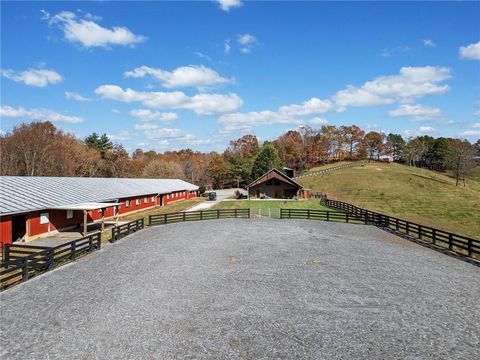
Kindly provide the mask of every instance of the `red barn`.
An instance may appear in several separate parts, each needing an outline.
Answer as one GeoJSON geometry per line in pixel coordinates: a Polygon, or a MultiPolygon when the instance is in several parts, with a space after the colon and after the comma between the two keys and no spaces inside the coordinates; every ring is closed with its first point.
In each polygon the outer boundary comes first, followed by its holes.
{"type": "Polygon", "coordinates": [[[76,227],[80,225],[97,221],[158,206],[164,206],[173,202],[194,198],[198,195],[198,186],[181,180],[173,179],[149,179],[103,178],[56,177],[36,177],[0,176],[0,245],[20,240],[27,241],[63,230],[76,227]]]}

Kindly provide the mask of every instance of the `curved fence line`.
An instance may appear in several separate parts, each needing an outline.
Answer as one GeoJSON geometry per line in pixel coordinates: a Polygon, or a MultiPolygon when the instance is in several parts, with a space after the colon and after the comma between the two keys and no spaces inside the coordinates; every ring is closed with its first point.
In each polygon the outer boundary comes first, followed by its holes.
{"type": "Polygon", "coordinates": [[[315,176],[342,169],[347,168],[355,167],[356,166],[360,166],[368,163],[370,161],[364,160],[360,161],[358,161],[346,164],[333,167],[327,169],[319,170],[314,172],[301,175],[297,176],[292,179],[298,179],[311,176],[315,176]]]}

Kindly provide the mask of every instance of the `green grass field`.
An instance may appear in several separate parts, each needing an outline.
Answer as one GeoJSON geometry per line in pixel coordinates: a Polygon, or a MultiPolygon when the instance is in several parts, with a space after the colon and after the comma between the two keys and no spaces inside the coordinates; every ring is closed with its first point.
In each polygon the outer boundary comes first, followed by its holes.
{"type": "Polygon", "coordinates": [[[480,181],[475,180],[480,176],[480,169],[475,171],[465,186],[455,187],[455,180],[448,176],[424,169],[414,168],[398,164],[386,164],[376,163],[363,166],[344,169],[322,175],[300,179],[300,183],[311,190],[326,193],[330,198],[345,201],[361,207],[452,232],[480,239],[480,181]]]}
{"type": "Polygon", "coordinates": [[[274,218],[279,218],[280,210],[281,208],[302,209],[333,210],[320,205],[320,200],[279,201],[277,200],[225,200],[215,205],[210,209],[229,209],[250,208],[252,216],[268,216],[274,218]]]}

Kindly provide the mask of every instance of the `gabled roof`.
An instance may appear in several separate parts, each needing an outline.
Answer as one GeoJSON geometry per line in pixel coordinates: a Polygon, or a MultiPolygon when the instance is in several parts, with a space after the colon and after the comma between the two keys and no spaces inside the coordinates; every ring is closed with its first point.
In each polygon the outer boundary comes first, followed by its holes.
{"type": "Polygon", "coordinates": [[[275,168],[272,168],[271,170],[266,173],[250,183],[247,187],[247,189],[258,184],[266,181],[274,177],[279,178],[285,182],[299,188],[303,188],[303,186],[296,182],[292,179],[286,175],[275,168]]]}
{"type": "Polygon", "coordinates": [[[111,202],[120,198],[135,197],[147,195],[170,193],[176,191],[190,191],[197,190],[199,186],[177,179],[151,179],[107,178],[67,177],[37,177],[15,176],[0,176],[0,214],[4,215],[45,209],[74,204],[93,202],[111,202]]]}

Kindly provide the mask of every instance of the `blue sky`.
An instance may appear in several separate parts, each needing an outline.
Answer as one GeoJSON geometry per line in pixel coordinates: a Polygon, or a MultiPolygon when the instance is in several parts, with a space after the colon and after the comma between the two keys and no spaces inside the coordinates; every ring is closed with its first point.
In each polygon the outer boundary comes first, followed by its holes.
{"type": "Polygon", "coordinates": [[[106,133],[131,151],[138,147],[163,151],[189,147],[200,150],[223,150],[230,140],[247,133],[254,133],[262,140],[273,139],[283,132],[306,124],[318,129],[322,124],[343,125],[355,124],[365,129],[399,133],[407,137],[424,134],[466,138],[473,142],[480,137],[480,2],[404,3],[380,2],[241,2],[237,0],[226,0],[219,2],[1,2],[1,129],[5,134],[16,125],[34,120],[51,120],[60,128],[81,138],[93,132],[106,133]]]}

